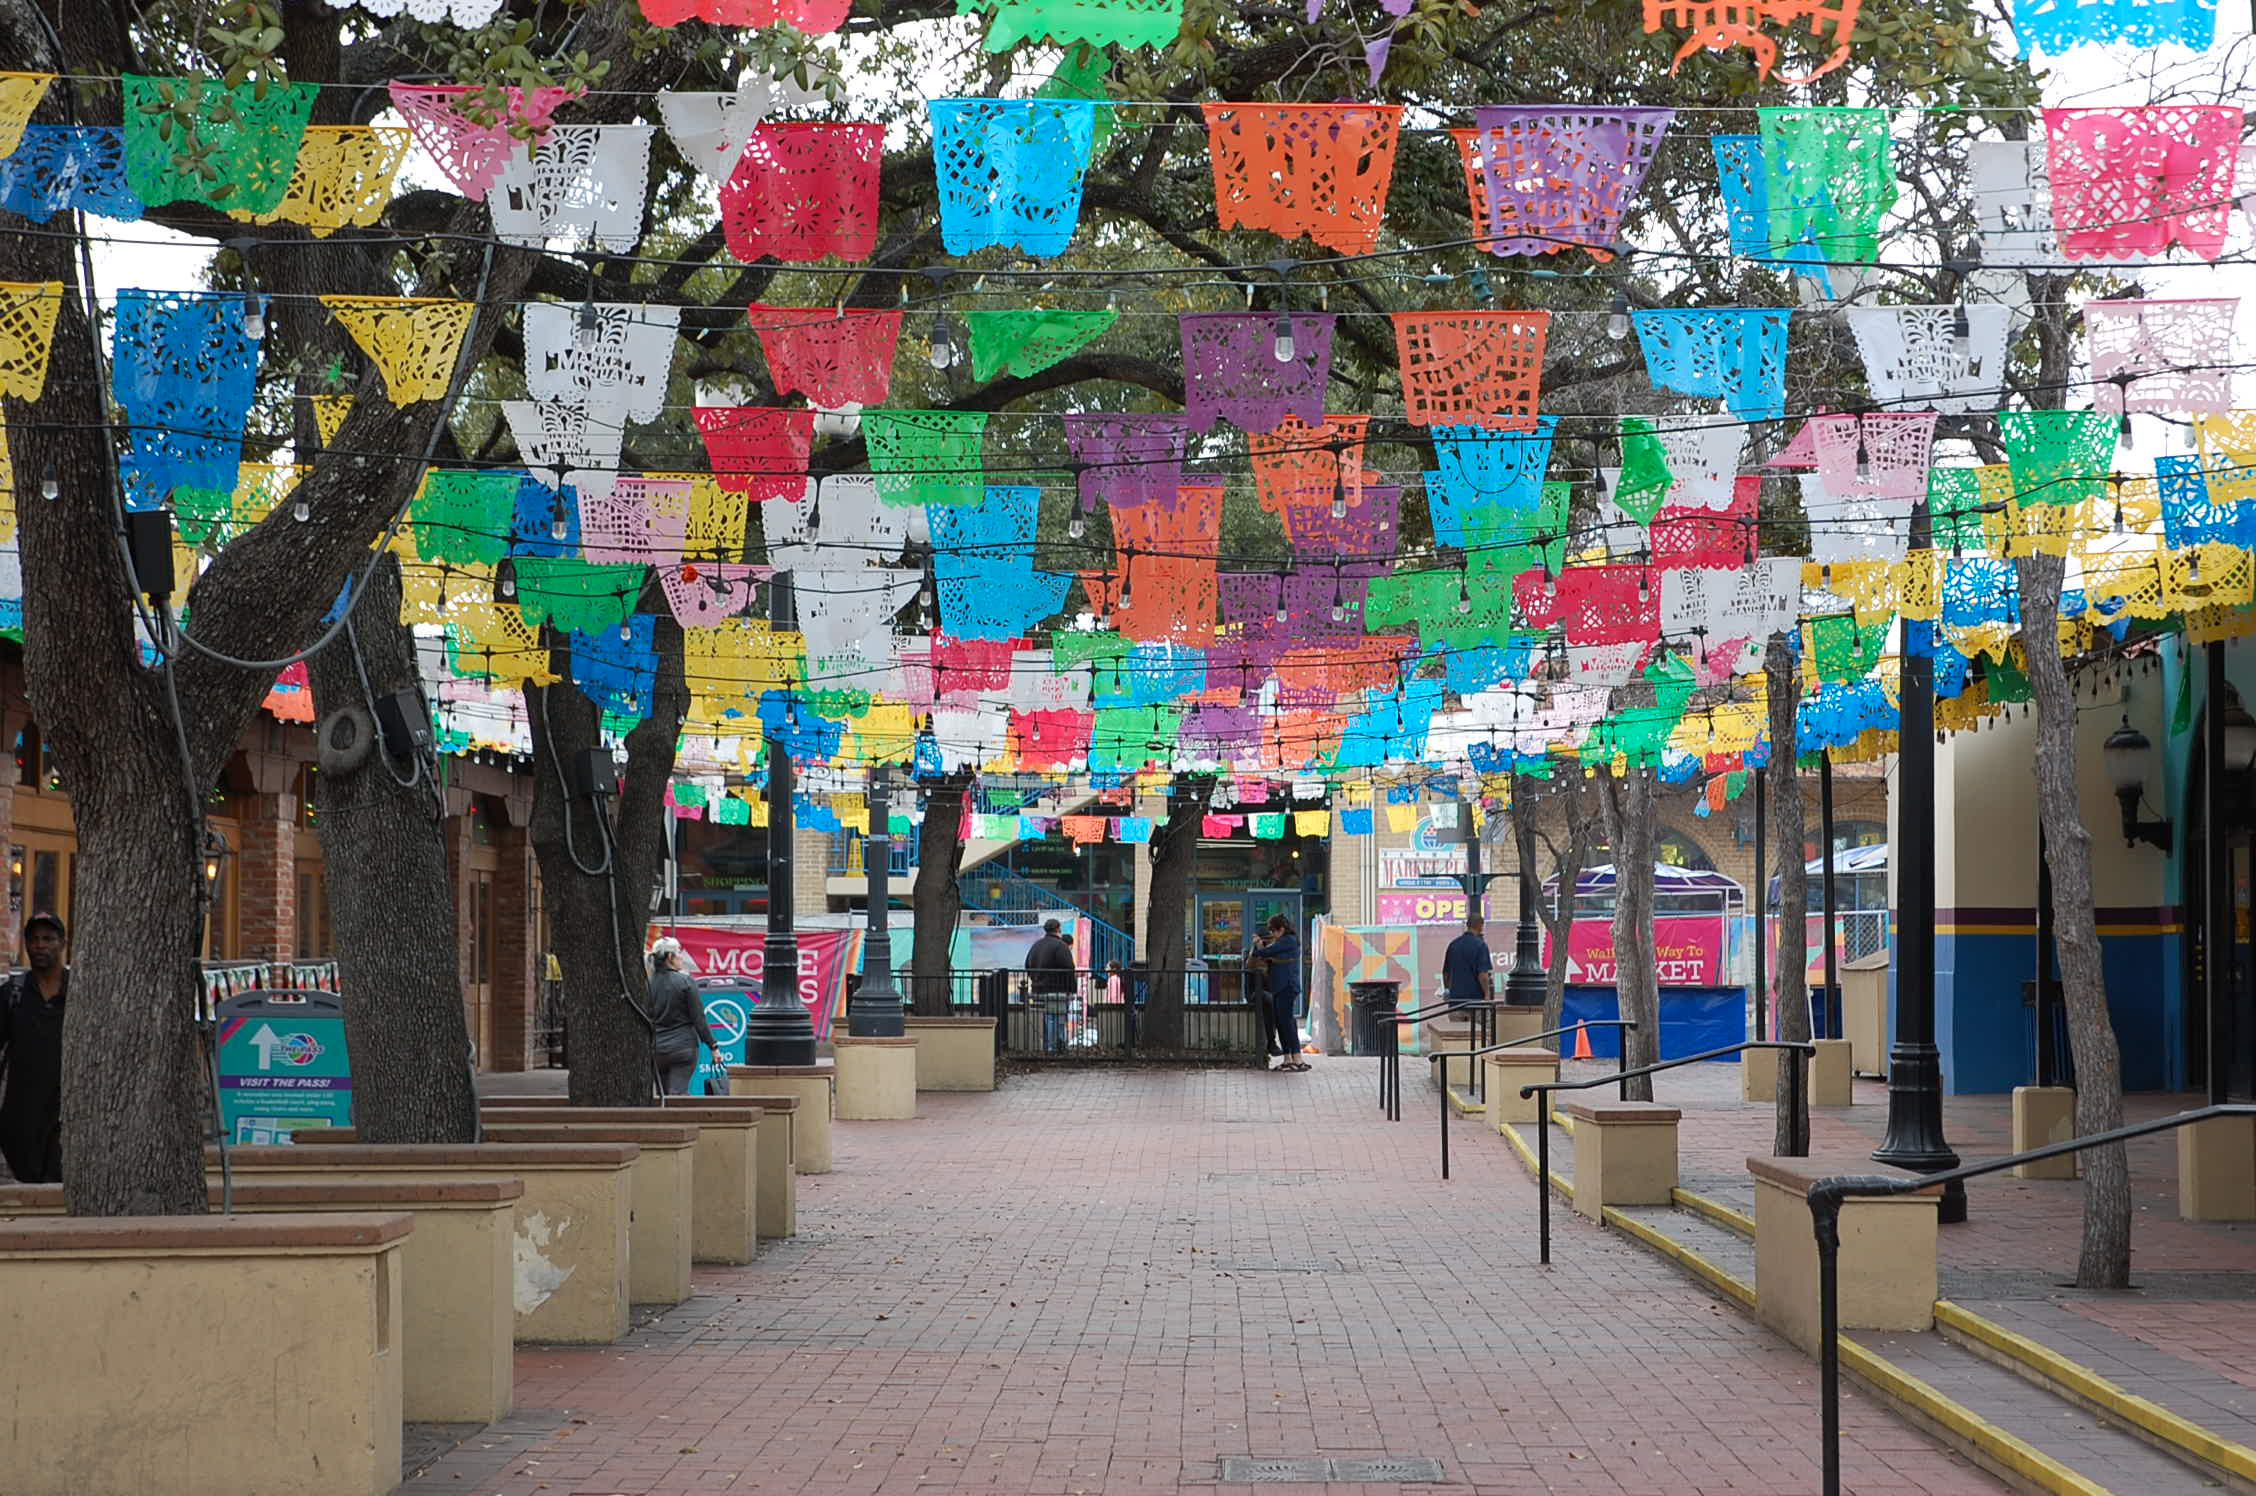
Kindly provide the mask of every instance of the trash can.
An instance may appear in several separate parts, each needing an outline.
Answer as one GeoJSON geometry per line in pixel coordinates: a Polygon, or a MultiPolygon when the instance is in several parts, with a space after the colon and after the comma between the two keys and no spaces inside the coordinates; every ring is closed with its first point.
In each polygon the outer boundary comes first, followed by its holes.
{"type": "Polygon", "coordinates": [[[300,1127],[352,1126],[352,1085],[339,995],[307,989],[254,989],[218,1003],[215,1012],[218,1028],[218,1089],[221,1123],[230,1141],[241,1145],[289,1142],[289,1133],[300,1127]]]}
{"type": "Polygon", "coordinates": [[[1352,1054],[1361,1055],[1378,1055],[1384,1053],[1389,1039],[1393,1038],[1391,1020],[1398,1010],[1399,982],[1390,979],[1350,983],[1350,992],[1353,1014],[1352,1054]]]}

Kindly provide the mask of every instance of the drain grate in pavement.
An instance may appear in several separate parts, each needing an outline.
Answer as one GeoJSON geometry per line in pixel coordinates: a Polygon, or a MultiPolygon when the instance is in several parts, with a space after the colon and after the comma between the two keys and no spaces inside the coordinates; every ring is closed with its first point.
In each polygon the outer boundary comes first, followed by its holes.
{"type": "Polygon", "coordinates": [[[1220,1483],[1436,1483],[1444,1479],[1441,1461],[1432,1458],[1383,1456],[1328,1458],[1316,1457],[1268,1458],[1226,1456],[1220,1459],[1220,1483]]]}

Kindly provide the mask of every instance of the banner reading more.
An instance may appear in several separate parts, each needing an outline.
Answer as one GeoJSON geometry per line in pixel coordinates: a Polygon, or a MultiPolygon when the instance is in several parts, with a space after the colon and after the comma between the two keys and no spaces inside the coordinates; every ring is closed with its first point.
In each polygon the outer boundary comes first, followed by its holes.
{"type": "MultiPolygon", "coordinates": [[[[817,1039],[826,1038],[843,992],[846,975],[858,955],[862,931],[825,929],[801,931],[797,933],[799,994],[813,1014],[817,1039]]],[[[667,933],[678,939],[701,976],[736,977],[744,982],[748,991],[757,994],[764,975],[764,931],[670,923],[651,930],[650,940],[667,933]]]]}
{"type": "MultiPolygon", "coordinates": [[[[1723,934],[1720,920],[1712,916],[1660,917],[1653,921],[1658,985],[1665,986],[1709,987],[1723,985],[1723,934]]],[[[1571,985],[1608,986],[1616,982],[1616,965],[1610,919],[1577,919],[1570,929],[1566,981],[1571,985]]],[[[1550,935],[1545,932],[1545,959],[1549,959],[1550,935]]]]}

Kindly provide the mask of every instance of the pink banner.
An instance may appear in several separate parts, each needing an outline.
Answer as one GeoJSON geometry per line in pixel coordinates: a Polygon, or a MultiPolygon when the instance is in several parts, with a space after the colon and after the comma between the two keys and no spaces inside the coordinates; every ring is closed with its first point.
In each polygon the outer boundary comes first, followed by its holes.
{"type": "MultiPolygon", "coordinates": [[[[817,1039],[826,1038],[844,990],[845,978],[858,956],[862,932],[847,930],[805,930],[797,933],[800,995],[813,1014],[817,1039]]],[[[651,938],[668,933],[679,940],[701,976],[740,977],[756,995],[764,973],[764,931],[670,924],[652,927],[651,938]]]]}
{"type": "MultiPolygon", "coordinates": [[[[1723,986],[1723,923],[1713,916],[1659,917],[1653,923],[1659,986],[1723,986]]],[[[1568,951],[1567,982],[1576,985],[1611,985],[1616,981],[1611,920],[1582,918],[1571,926],[1568,951]]],[[[1551,939],[1546,931],[1545,948],[1547,962],[1551,939]]]]}

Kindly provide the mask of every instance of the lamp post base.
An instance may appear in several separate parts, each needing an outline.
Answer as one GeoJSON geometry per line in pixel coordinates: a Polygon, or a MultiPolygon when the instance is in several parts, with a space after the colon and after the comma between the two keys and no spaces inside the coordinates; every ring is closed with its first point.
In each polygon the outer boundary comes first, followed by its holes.
{"type": "MultiPolygon", "coordinates": [[[[1934,1173],[1958,1167],[1963,1160],[1948,1145],[1943,1132],[1939,1049],[1928,1043],[1898,1043],[1890,1050],[1888,1128],[1880,1146],[1870,1155],[1875,1161],[1916,1173],[1934,1173]]],[[[1968,1204],[1963,1181],[1945,1185],[1937,1219],[1943,1224],[1960,1224],[1968,1218],[1968,1204]]]]}

